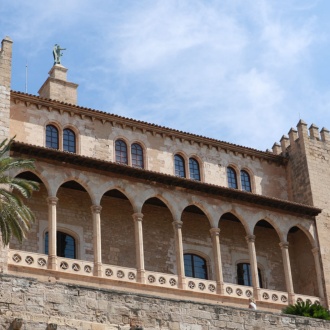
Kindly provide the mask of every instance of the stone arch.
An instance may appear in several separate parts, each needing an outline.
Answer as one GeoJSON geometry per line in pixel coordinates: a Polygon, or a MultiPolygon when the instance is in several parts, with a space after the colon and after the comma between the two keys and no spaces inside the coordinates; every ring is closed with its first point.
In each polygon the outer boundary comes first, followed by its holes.
{"type": "Polygon", "coordinates": [[[109,189],[103,193],[100,203],[102,208],[100,218],[101,216],[101,234],[102,256],[102,260],[104,264],[135,268],[136,268],[136,256],[134,223],[132,215],[135,213],[133,205],[124,190],[119,188],[114,185],[109,189]]]}
{"type": "Polygon", "coordinates": [[[74,185],[75,185],[77,190],[79,189],[78,185],[85,191],[87,192],[89,196],[91,201],[90,204],[92,203],[93,198],[93,194],[89,186],[85,181],[80,178],[76,176],[67,176],[66,178],[61,181],[58,185],[55,190],[56,196],[58,192],[58,191],[61,187],[70,185],[71,182],[73,186],[74,185]]]}
{"type": "Polygon", "coordinates": [[[145,270],[174,274],[176,269],[176,261],[175,244],[173,224],[173,216],[171,211],[161,198],[157,196],[146,199],[142,207],[143,219],[143,230],[144,250],[145,270]],[[154,254],[156,250],[158,254],[154,254]]]}
{"type": "Polygon", "coordinates": [[[93,249],[91,248],[93,245],[93,226],[91,209],[92,203],[92,198],[88,186],[84,181],[74,177],[68,177],[62,181],[57,190],[56,196],[58,200],[56,208],[57,212],[57,224],[58,228],[70,228],[70,230],[80,236],[80,243],[82,247],[79,253],[83,260],[92,261],[94,260],[93,249]]]}
{"type": "Polygon", "coordinates": [[[127,189],[127,185],[126,181],[114,180],[112,181],[106,182],[104,185],[97,187],[98,191],[98,195],[100,199],[101,200],[105,194],[109,191],[113,190],[117,190],[121,193],[128,199],[134,210],[134,212],[140,212],[140,209],[135,201],[134,195],[130,193],[127,189]]]}
{"type": "Polygon", "coordinates": [[[302,226],[292,226],[288,232],[287,239],[289,246],[289,252],[293,285],[295,293],[313,296],[318,296],[318,287],[315,263],[314,258],[312,251],[313,245],[313,239],[309,236],[307,231],[302,229],[302,226]]]}
{"type": "Polygon", "coordinates": [[[282,253],[279,243],[281,242],[281,231],[277,226],[275,222],[268,218],[263,218],[256,223],[254,227],[255,243],[255,248],[256,252],[257,260],[260,264],[264,264],[266,269],[265,274],[265,288],[281,291],[286,291],[286,287],[284,269],[282,253]]]}
{"type": "Polygon", "coordinates": [[[304,233],[307,237],[312,247],[313,248],[317,246],[317,244],[314,237],[313,236],[302,224],[298,223],[292,225],[288,230],[285,237],[288,242],[288,237],[291,229],[294,227],[296,227],[303,231],[304,233]]]}
{"type": "Polygon", "coordinates": [[[254,234],[256,227],[258,223],[263,222],[265,227],[266,225],[267,227],[266,223],[268,223],[276,232],[278,236],[280,241],[284,238],[284,234],[282,230],[280,228],[277,221],[274,220],[268,217],[263,217],[262,219],[258,220],[255,224],[253,228],[253,234],[254,234]]]}
{"type": "MultiPolygon", "coordinates": [[[[194,213],[193,209],[195,208],[196,208],[195,211],[196,212],[198,212],[197,208],[198,209],[206,216],[211,229],[212,225],[212,217],[209,213],[209,212],[204,205],[203,205],[199,202],[195,201],[191,201],[188,205],[184,206],[183,207],[182,213],[187,209],[188,208],[192,209],[192,213],[193,211],[194,213]]],[[[181,214],[181,215],[182,218],[182,214],[181,214]]]]}
{"type": "Polygon", "coordinates": [[[220,226],[220,222],[223,217],[228,214],[230,214],[237,218],[244,228],[245,230],[245,234],[247,235],[252,234],[250,231],[249,225],[248,224],[244,218],[238,211],[233,208],[231,208],[226,211],[228,212],[223,213],[220,217],[218,224],[218,228],[220,226]]]}
{"type": "Polygon", "coordinates": [[[35,181],[44,185],[46,189],[48,194],[49,194],[50,190],[49,184],[47,180],[37,169],[31,170],[30,169],[28,170],[22,169],[15,174],[15,177],[20,177],[29,180],[35,181]],[[32,175],[32,176],[29,174],[30,172],[32,175]],[[37,181],[36,179],[37,177],[37,181]]]}
{"type": "Polygon", "coordinates": [[[208,257],[209,260],[213,260],[213,253],[211,237],[210,233],[211,225],[210,220],[207,215],[204,208],[197,202],[193,202],[186,206],[185,206],[181,214],[181,221],[183,222],[182,233],[183,251],[193,250],[198,254],[202,254],[208,257]]]}
{"type": "Polygon", "coordinates": [[[249,252],[247,243],[245,237],[250,234],[248,230],[244,225],[245,221],[240,217],[238,217],[238,213],[232,210],[229,212],[227,212],[221,215],[218,224],[219,229],[220,227],[220,237],[221,255],[223,274],[224,280],[225,282],[237,284],[238,279],[237,276],[237,269],[236,265],[239,260],[249,260],[249,252]]]}
{"type": "Polygon", "coordinates": [[[32,224],[31,229],[27,232],[26,237],[21,244],[16,238],[12,238],[8,246],[12,249],[16,249],[26,251],[34,252],[38,251],[41,243],[39,240],[38,233],[41,221],[47,222],[48,218],[48,211],[47,198],[49,195],[49,191],[48,182],[44,176],[40,174],[37,170],[23,170],[16,173],[15,177],[31,180],[39,182],[39,190],[33,192],[31,197],[27,199],[24,199],[24,203],[29,207],[35,216],[36,221],[32,224]]]}

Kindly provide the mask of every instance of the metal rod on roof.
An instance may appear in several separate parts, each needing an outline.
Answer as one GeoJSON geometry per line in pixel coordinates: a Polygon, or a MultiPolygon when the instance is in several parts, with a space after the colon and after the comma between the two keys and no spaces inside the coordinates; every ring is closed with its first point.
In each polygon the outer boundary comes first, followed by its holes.
{"type": "Polygon", "coordinates": [[[28,91],[28,64],[26,61],[25,79],[25,93],[29,92],[28,91]]]}

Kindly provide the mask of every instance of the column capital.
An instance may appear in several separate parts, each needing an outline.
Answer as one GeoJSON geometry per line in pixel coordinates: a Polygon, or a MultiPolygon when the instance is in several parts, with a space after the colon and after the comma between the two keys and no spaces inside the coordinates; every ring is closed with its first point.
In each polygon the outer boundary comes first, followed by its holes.
{"type": "Polygon", "coordinates": [[[58,198],[54,196],[49,196],[51,197],[46,198],[48,205],[56,205],[59,199],[58,198]]]}
{"type": "Polygon", "coordinates": [[[280,241],[279,245],[281,248],[282,249],[288,249],[289,247],[289,242],[285,241],[281,242],[280,241]]]}
{"type": "Polygon", "coordinates": [[[215,236],[219,236],[220,234],[220,228],[211,228],[210,231],[212,237],[215,236]]]}
{"type": "Polygon", "coordinates": [[[92,205],[91,207],[92,213],[100,214],[102,209],[103,208],[99,205],[92,205]]]}
{"type": "Polygon", "coordinates": [[[320,251],[319,247],[315,247],[311,249],[311,250],[313,254],[313,255],[317,255],[319,252],[320,251]]]}
{"type": "Polygon", "coordinates": [[[245,237],[245,238],[248,244],[249,243],[254,243],[256,238],[256,236],[254,235],[248,235],[246,236],[245,237]]]}
{"type": "Polygon", "coordinates": [[[183,225],[183,222],[181,221],[173,221],[172,224],[174,229],[181,229],[183,225]]]}
{"type": "Polygon", "coordinates": [[[132,216],[134,221],[138,221],[142,222],[144,214],[143,216],[143,213],[136,213],[132,214],[132,216]]]}

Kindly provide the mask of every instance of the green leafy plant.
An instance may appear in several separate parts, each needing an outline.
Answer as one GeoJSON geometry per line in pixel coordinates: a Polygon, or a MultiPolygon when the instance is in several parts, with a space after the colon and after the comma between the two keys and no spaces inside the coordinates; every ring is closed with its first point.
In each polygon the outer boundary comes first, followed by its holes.
{"type": "Polygon", "coordinates": [[[283,313],[288,314],[302,316],[321,319],[328,320],[330,320],[330,314],[328,310],[319,304],[313,303],[312,305],[310,301],[304,302],[300,301],[293,305],[290,305],[282,310],[283,313]]]}
{"type": "Polygon", "coordinates": [[[0,143],[0,230],[2,237],[2,241],[4,245],[8,244],[12,236],[16,237],[21,242],[30,228],[35,219],[34,215],[27,205],[25,205],[22,197],[27,198],[31,196],[32,192],[39,189],[38,183],[20,178],[16,178],[9,175],[11,170],[20,169],[34,169],[34,161],[27,159],[18,159],[10,157],[9,154],[10,147],[13,142],[13,138],[9,140],[6,139],[0,143]]]}

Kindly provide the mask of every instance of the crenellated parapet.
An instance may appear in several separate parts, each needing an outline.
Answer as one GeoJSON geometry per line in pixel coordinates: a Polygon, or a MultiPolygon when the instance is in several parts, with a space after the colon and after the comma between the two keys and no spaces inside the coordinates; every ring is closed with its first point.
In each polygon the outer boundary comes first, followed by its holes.
{"type": "Polygon", "coordinates": [[[328,129],[324,127],[319,131],[319,127],[312,123],[308,129],[307,123],[302,120],[300,120],[297,125],[297,129],[293,128],[289,129],[288,135],[283,135],[280,140],[281,143],[275,142],[272,148],[273,154],[278,155],[285,155],[289,148],[294,148],[295,144],[300,142],[305,143],[309,141],[319,141],[323,143],[330,142],[330,133],[328,129]]]}

